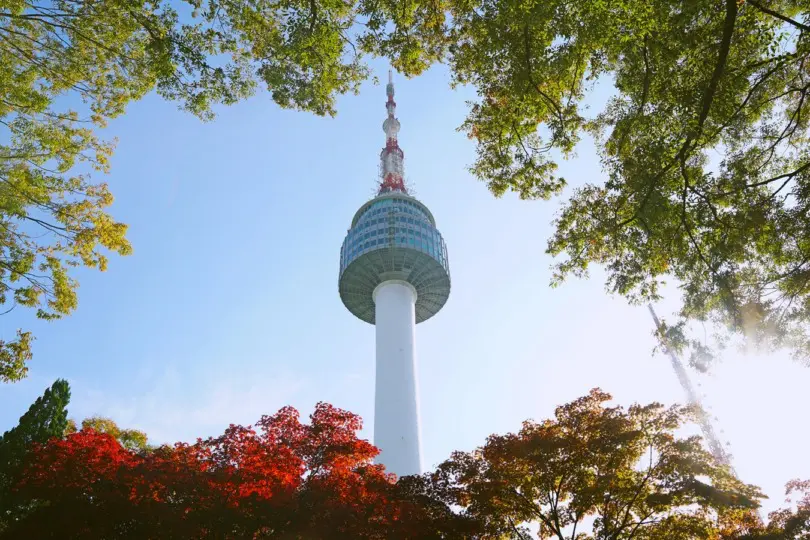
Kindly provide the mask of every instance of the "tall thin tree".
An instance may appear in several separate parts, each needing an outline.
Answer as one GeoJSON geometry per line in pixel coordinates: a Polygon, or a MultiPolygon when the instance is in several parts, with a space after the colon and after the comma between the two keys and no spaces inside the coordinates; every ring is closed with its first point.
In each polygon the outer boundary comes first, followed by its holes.
{"type": "Polygon", "coordinates": [[[21,417],[17,426],[5,432],[0,439],[0,531],[4,528],[10,519],[14,519],[15,511],[15,504],[9,488],[19,472],[24,458],[33,443],[44,443],[55,437],[62,437],[68,424],[67,408],[70,398],[70,387],[66,380],[58,379],[31,405],[26,413],[21,417]]]}

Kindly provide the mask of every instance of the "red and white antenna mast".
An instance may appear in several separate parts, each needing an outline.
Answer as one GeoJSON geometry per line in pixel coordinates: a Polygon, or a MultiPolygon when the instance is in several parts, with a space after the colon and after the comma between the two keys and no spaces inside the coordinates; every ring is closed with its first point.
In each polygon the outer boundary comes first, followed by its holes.
{"type": "Polygon", "coordinates": [[[378,195],[395,191],[408,194],[404,182],[404,152],[399,148],[397,137],[401,124],[395,116],[396,104],[394,100],[394,88],[391,69],[389,71],[389,78],[386,88],[387,100],[386,105],[387,117],[383,124],[383,129],[386,134],[386,144],[380,155],[381,163],[380,167],[381,180],[378,195]]]}

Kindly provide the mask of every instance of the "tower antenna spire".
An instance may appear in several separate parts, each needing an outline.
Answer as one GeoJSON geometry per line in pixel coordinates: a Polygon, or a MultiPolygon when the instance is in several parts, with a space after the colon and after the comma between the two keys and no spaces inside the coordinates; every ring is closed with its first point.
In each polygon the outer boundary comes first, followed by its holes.
{"type": "Polygon", "coordinates": [[[396,107],[394,96],[393,72],[389,69],[386,89],[387,99],[386,103],[387,117],[383,124],[383,129],[386,135],[386,143],[380,154],[380,181],[378,194],[388,193],[393,191],[407,194],[407,190],[404,184],[404,152],[399,148],[397,136],[400,128],[400,121],[395,117],[396,107]]]}

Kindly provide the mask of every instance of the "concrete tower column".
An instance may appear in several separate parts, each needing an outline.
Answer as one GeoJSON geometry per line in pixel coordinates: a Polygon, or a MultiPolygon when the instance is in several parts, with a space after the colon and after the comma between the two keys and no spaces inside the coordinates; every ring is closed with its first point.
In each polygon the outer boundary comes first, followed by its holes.
{"type": "Polygon", "coordinates": [[[374,432],[374,444],[382,450],[377,460],[385,465],[387,471],[401,476],[421,473],[421,464],[415,353],[415,306],[417,294],[413,286],[405,281],[389,280],[381,283],[375,288],[372,295],[375,305],[376,333],[376,378],[374,432]]]}

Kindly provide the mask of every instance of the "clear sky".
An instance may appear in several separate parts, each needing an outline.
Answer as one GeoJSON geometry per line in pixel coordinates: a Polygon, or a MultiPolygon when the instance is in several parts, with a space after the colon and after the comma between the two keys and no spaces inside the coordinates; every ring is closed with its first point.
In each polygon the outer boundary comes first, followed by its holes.
{"type": "MultiPolygon", "coordinates": [[[[157,444],[217,434],[230,423],[249,424],[289,403],[307,415],[318,400],[357,412],[366,419],[365,436],[373,436],[374,328],[350,315],[339,299],[337,285],[339,248],[355,210],[374,193],[379,151],[384,144],[385,88],[368,83],[357,96],[341,97],[335,120],[277,108],[265,92],[237,106],[222,109],[214,122],[204,124],[153,95],[134,105],[105,131],[120,139],[107,180],[115,194],[114,217],[129,224],[134,255],[112,260],[108,272],[81,271],[80,308],[68,319],[46,324],[20,309],[1,319],[0,340],[23,324],[37,335],[29,378],[20,383],[0,386],[0,430],[11,428],[33,400],[59,376],[68,379],[72,387],[71,416],[106,415],[125,427],[143,429],[157,444]]],[[[438,315],[416,328],[424,465],[434,466],[456,449],[471,450],[492,433],[518,430],[523,419],[550,417],[556,405],[575,399],[596,385],[612,393],[618,402],[683,402],[683,394],[665,356],[653,355],[652,323],[647,311],[606,295],[598,268],[589,281],[573,281],[555,290],[548,287],[552,259],[543,253],[560,200],[528,202],[511,195],[496,199],[465,170],[474,160],[474,143],[455,130],[465,118],[470,89],[449,90],[447,70],[437,67],[418,79],[395,78],[406,174],[418,198],[429,206],[448,245],[453,288],[448,302],[438,315]]],[[[733,456],[742,480],[762,486],[771,497],[766,509],[781,504],[783,484],[792,477],[810,478],[806,416],[810,369],[791,363],[785,355],[755,358],[729,353],[712,375],[697,378],[733,456]]],[[[570,185],[601,181],[603,174],[591,142],[584,140],[576,157],[560,166],[570,185]]],[[[675,296],[657,307],[664,317],[676,308],[675,296]]],[[[592,102],[602,103],[610,88],[602,88],[592,102]]],[[[384,80],[386,66],[376,63],[377,74],[384,80]]]]}

